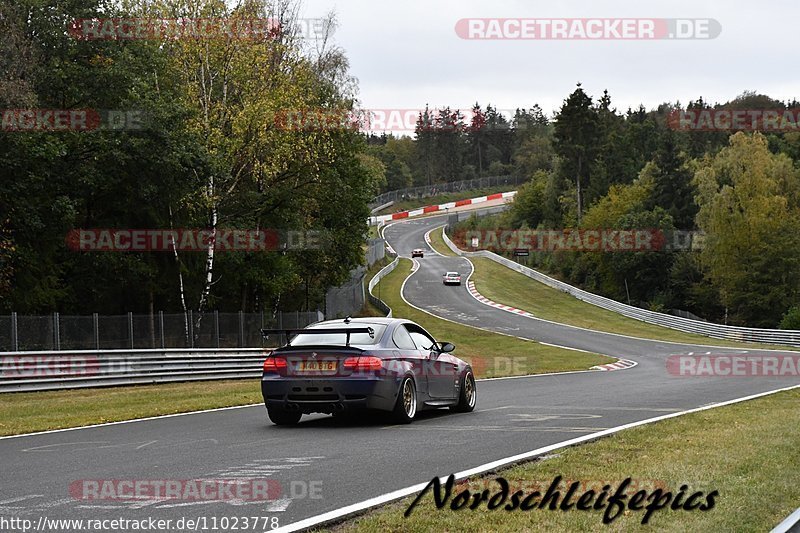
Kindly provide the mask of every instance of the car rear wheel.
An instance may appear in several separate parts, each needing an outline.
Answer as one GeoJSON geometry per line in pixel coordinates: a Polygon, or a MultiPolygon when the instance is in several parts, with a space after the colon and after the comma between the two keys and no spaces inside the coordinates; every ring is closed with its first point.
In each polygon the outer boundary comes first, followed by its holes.
{"type": "Polygon", "coordinates": [[[396,422],[406,424],[411,423],[416,414],[417,404],[416,388],[412,377],[406,376],[401,383],[396,403],[393,411],[393,415],[396,422]]]}
{"type": "Polygon", "coordinates": [[[450,408],[457,412],[470,412],[474,410],[476,403],[477,395],[476,391],[475,380],[471,370],[467,370],[462,380],[460,391],[458,404],[450,408]]]}
{"type": "Polygon", "coordinates": [[[302,416],[302,412],[298,410],[290,411],[280,408],[268,408],[268,415],[271,421],[276,425],[294,425],[298,423],[302,416]]]}

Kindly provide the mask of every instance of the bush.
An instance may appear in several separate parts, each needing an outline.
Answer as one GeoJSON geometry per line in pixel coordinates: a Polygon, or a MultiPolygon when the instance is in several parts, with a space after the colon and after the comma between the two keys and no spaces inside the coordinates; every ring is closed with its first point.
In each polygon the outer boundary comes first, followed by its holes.
{"type": "Polygon", "coordinates": [[[789,330],[800,330],[800,307],[796,306],[793,306],[784,314],[779,326],[780,329],[789,330]]]}

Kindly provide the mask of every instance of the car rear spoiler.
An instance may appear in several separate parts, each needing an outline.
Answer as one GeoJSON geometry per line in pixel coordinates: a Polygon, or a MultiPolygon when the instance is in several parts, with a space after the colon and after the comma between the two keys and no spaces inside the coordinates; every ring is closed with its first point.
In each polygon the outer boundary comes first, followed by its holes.
{"type": "Polygon", "coordinates": [[[288,345],[288,340],[290,336],[295,336],[299,334],[346,334],[346,346],[350,346],[350,335],[356,333],[367,333],[372,338],[374,338],[374,330],[370,327],[348,327],[346,328],[321,328],[299,329],[261,329],[261,334],[264,339],[268,339],[270,335],[286,335],[288,345]]]}

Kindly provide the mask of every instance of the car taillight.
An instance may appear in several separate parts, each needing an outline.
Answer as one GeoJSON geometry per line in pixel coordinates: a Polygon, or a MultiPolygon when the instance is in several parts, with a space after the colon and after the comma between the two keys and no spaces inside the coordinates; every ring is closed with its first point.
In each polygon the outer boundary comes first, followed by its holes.
{"type": "Polygon", "coordinates": [[[374,371],[382,369],[382,359],[377,357],[369,356],[367,357],[349,357],[343,361],[343,368],[354,371],[374,371]]]}
{"type": "Polygon", "coordinates": [[[287,362],[285,358],[281,357],[269,357],[264,360],[263,368],[264,372],[271,372],[278,373],[283,370],[287,369],[287,362]]]}

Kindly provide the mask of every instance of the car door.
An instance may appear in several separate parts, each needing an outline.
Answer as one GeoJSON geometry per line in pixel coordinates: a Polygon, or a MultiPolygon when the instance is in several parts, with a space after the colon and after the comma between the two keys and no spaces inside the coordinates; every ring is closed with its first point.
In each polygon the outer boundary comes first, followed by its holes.
{"type": "Polygon", "coordinates": [[[394,330],[392,337],[393,344],[399,349],[401,360],[412,363],[416,377],[418,393],[429,395],[428,391],[430,386],[429,381],[429,377],[426,369],[427,355],[419,350],[414,342],[407,329],[402,325],[398,325],[394,330]]]}
{"type": "Polygon", "coordinates": [[[423,363],[427,370],[428,380],[431,397],[439,399],[450,399],[455,398],[455,385],[457,378],[457,366],[447,354],[443,354],[434,349],[435,341],[432,336],[419,326],[413,325],[407,325],[408,332],[425,359],[423,363]]]}

